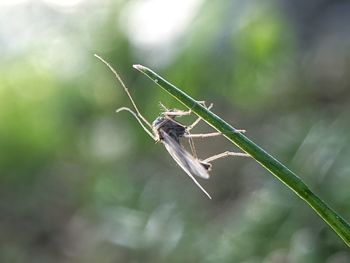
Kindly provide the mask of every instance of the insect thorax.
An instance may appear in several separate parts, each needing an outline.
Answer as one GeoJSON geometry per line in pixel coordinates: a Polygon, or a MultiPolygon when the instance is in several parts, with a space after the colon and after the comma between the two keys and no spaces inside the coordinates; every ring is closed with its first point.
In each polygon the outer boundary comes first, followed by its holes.
{"type": "Polygon", "coordinates": [[[152,123],[153,131],[160,141],[161,140],[163,139],[161,134],[160,131],[161,130],[166,133],[176,141],[179,142],[179,138],[184,136],[186,132],[186,126],[180,124],[171,118],[170,117],[166,117],[160,116],[152,123]]]}

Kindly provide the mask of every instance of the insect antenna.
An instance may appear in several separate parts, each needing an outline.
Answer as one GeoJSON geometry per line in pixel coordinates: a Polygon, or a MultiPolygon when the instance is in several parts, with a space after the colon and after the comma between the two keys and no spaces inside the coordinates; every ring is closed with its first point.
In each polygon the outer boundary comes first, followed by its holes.
{"type": "Polygon", "coordinates": [[[152,129],[152,125],[144,118],[138,109],[138,108],[131,95],[128,89],[117,72],[116,71],[110,64],[98,55],[96,54],[93,55],[100,60],[110,69],[117,79],[123,88],[130,100],[135,110],[136,114],[148,127],[152,129]]]}
{"type": "Polygon", "coordinates": [[[138,109],[138,108],[131,95],[128,89],[119,75],[113,67],[106,61],[103,58],[96,54],[94,54],[94,56],[104,63],[112,72],[114,74],[118,81],[121,85],[129,98],[132,104],[135,111],[131,110],[131,109],[126,107],[122,107],[116,110],[116,112],[124,111],[128,111],[129,112],[134,116],[141,126],[145,131],[150,136],[155,140],[157,140],[156,138],[149,129],[151,129],[152,129],[152,125],[145,119],[138,109]],[[146,125],[150,128],[148,129],[145,125],[146,125]]]}

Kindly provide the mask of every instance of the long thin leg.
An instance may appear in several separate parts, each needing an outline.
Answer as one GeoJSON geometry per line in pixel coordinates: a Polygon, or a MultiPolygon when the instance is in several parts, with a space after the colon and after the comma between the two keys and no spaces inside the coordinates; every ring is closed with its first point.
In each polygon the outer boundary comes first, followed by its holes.
{"type": "MultiPolygon", "coordinates": [[[[186,111],[179,110],[175,109],[170,110],[160,102],[160,105],[163,110],[163,114],[165,115],[177,117],[186,116],[192,114],[192,110],[190,109],[186,111]]],[[[205,102],[206,101],[196,101],[201,104],[205,107],[206,107],[205,102]]],[[[196,120],[197,124],[199,122],[201,118],[200,117],[196,120]]],[[[213,105],[212,103],[207,109],[210,109],[213,105]]],[[[192,123],[191,127],[193,125],[192,123]]]]}
{"type": "MultiPolygon", "coordinates": [[[[121,78],[113,67],[107,62],[102,58],[96,54],[93,55],[98,58],[100,60],[110,69],[117,79],[123,88],[130,100],[136,112],[137,117],[138,115],[138,120],[142,120],[148,127],[152,129],[152,125],[145,119],[139,111],[131,95],[128,90],[128,89],[124,83],[121,78]]],[[[118,113],[121,110],[117,110],[118,113]]],[[[130,109],[128,110],[131,112],[132,112],[130,109]]],[[[123,109],[122,107],[121,109],[123,109]]],[[[134,111],[133,113],[135,113],[134,111]]]]}
{"type": "Polygon", "coordinates": [[[163,111],[162,114],[169,116],[180,117],[182,116],[186,116],[191,114],[191,110],[185,111],[174,109],[168,109],[165,105],[160,102],[159,103],[163,111]]]}
{"type": "Polygon", "coordinates": [[[223,158],[230,156],[237,156],[246,157],[250,157],[250,155],[245,153],[233,152],[225,151],[225,152],[212,156],[201,161],[208,163],[209,163],[213,161],[218,159],[223,158]]]}
{"type": "Polygon", "coordinates": [[[192,154],[195,159],[198,159],[197,154],[194,143],[192,138],[189,137],[188,139],[192,154]]]}
{"type": "MultiPolygon", "coordinates": [[[[202,138],[218,136],[222,135],[222,133],[218,132],[213,132],[215,133],[201,134],[190,134],[186,136],[185,134],[185,137],[199,138],[202,138]]],[[[188,128],[186,129],[188,132],[196,126],[202,119],[203,118],[199,117],[190,125],[186,127],[188,128]]],[[[241,133],[245,133],[246,131],[247,130],[240,129],[236,129],[236,132],[241,133]]],[[[209,110],[213,107],[213,103],[212,103],[206,108],[209,110]]],[[[202,102],[204,105],[205,106],[204,102],[202,102]]]]}
{"type": "MultiPolygon", "coordinates": [[[[187,131],[189,131],[195,127],[202,119],[201,117],[198,117],[192,124],[187,127],[187,131]]],[[[213,103],[212,103],[206,108],[209,110],[213,107],[213,103]]],[[[205,106],[204,102],[203,103],[205,106]]]]}
{"type": "Polygon", "coordinates": [[[191,114],[191,113],[190,109],[189,111],[175,110],[167,110],[169,111],[164,111],[163,113],[164,115],[177,117],[186,116],[191,114]]]}
{"type": "MultiPolygon", "coordinates": [[[[190,137],[188,137],[189,143],[191,150],[192,154],[196,159],[198,158],[197,155],[196,149],[192,138],[190,137]]],[[[195,122],[194,122],[189,126],[186,128],[187,134],[191,134],[188,132],[196,125],[197,125],[202,118],[200,117],[198,117],[195,122]]],[[[213,107],[213,103],[211,103],[207,109],[211,109],[213,107]]],[[[205,101],[200,101],[199,103],[203,104],[206,108],[205,101]]],[[[191,113],[191,110],[188,110],[189,114],[191,113]]]]}
{"type": "MultiPolygon", "coordinates": [[[[214,137],[219,136],[224,134],[220,132],[212,132],[214,133],[198,134],[185,134],[184,137],[189,138],[201,138],[214,137]]],[[[240,133],[244,133],[246,131],[244,130],[236,130],[236,132],[240,133]]]]}
{"type": "Polygon", "coordinates": [[[154,136],[150,130],[148,130],[142,121],[135,112],[131,110],[132,109],[125,107],[121,107],[123,108],[119,108],[116,112],[120,113],[118,112],[123,111],[127,111],[131,113],[136,119],[145,131],[153,140],[157,141],[158,139],[154,136]]]}
{"type": "Polygon", "coordinates": [[[169,110],[165,105],[160,102],[159,103],[159,104],[163,112],[165,112],[169,111],[169,110]]]}

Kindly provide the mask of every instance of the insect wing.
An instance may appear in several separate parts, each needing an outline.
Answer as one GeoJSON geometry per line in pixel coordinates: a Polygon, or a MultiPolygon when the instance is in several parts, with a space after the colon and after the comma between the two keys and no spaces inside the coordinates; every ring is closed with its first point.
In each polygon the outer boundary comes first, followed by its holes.
{"type": "Polygon", "coordinates": [[[167,150],[172,157],[178,164],[180,167],[188,173],[191,173],[191,175],[195,175],[202,178],[207,179],[209,178],[209,174],[207,170],[207,169],[204,168],[202,164],[191,155],[178,143],[170,136],[165,132],[161,130],[161,134],[163,138],[163,142],[167,150]]]}
{"type": "Polygon", "coordinates": [[[166,133],[160,130],[163,139],[162,141],[166,148],[169,153],[172,157],[177,163],[195,183],[210,199],[212,199],[205,189],[200,185],[193,175],[195,175],[204,178],[209,178],[209,175],[206,169],[195,159],[186,151],[172,138],[166,133]]]}

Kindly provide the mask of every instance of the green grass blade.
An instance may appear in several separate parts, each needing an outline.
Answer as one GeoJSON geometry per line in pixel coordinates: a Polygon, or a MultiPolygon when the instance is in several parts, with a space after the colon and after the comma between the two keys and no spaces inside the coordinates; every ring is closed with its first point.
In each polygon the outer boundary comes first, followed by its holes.
{"type": "Polygon", "coordinates": [[[350,225],[340,216],[315,194],[308,187],[299,177],[280,162],[241,133],[237,132],[236,129],[227,123],[218,116],[204,107],[195,100],[148,68],[141,65],[133,65],[136,69],[143,73],[187,107],[200,117],[215,129],[220,132],[229,140],[245,152],[249,154],[259,163],[292,190],[301,198],[307,202],[317,213],[343,240],[350,248],[350,225]]]}

